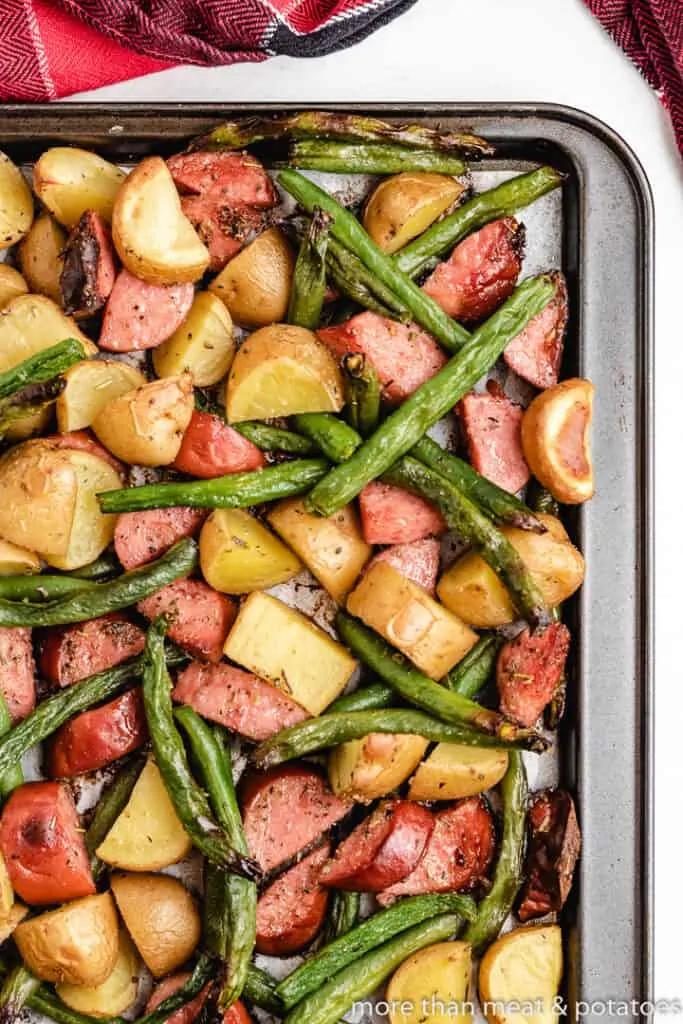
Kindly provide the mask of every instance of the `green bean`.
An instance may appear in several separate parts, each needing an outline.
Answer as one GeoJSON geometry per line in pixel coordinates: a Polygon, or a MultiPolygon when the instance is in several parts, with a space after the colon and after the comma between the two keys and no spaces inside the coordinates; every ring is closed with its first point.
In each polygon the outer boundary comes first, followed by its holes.
{"type": "Polygon", "coordinates": [[[97,581],[114,575],[118,575],[122,570],[121,564],[114,552],[106,552],[94,561],[81,568],[69,571],[65,576],[82,581],[97,581]]]}
{"type": "Polygon", "coordinates": [[[546,488],[545,488],[534,479],[530,482],[527,494],[527,501],[530,507],[537,513],[551,515],[558,517],[560,509],[558,503],[546,488]]]}
{"type": "Polygon", "coordinates": [[[282,170],[279,175],[279,183],[310,213],[317,205],[334,217],[331,229],[332,234],[366,265],[370,271],[407,306],[414,320],[441,342],[443,346],[452,352],[458,351],[470,337],[469,333],[449,317],[433,299],[424,292],[406,275],[398,269],[392,258],[377,246],[354,216],[323,190],[294,170],[282,170]]]}
{"type": "MultiPolygon", "coordinates": [[[[232,768],[220,737],[189,706],[176,709],[175,717],[187,735],[201,772],[201,776],[215,814],[231,845],[242,855],[248,856],[249,852],[243,829],[232,776],[232,768]]],[[[223,874],[229,927],[225,961],[225,973],[218,998],[219,1009],[225,1010],[240,998],[246,982],[247,973],[256,942],[256,921],[257,889],[254,883],[244,878],[223,874]]]]}
{"type": "Polygon", "coordinates": [[[315,209],[306,234],[301,243],[292,280],[287,318],[288,323],[315,330],[319,325],[326,289],[326,256],[329,233],[330,217],[323,210],[315,209]]]}
{"type": "Polygon", "coordinates": [[[392,687],[380,682],[357,689],[351,693],[338,698],[326,709],[325,714],[342,714],[359,711],[376,710],[393,706],[396,700],[396,695],[392,687]]]}
{"type": "Polygon", "coordinates": [[[0,577],[0,599],[8,601],[32,601],[39,602],[53,600],[76,593],[82,593],[87,590],[91,590],[95,585],[93,581],[74,578],[69,576],[36,574],[0,577]]]}
{"type": "Polygon", "coordinates": [[[36,416],[52,406],[64,389],[65,383],[61,377],[40,385],[34,385],[0,403],[0,437],[4,437],[17,422],[31,416],[36,416]]]}
{"type": "Polygon", "coordinates": [[[329,467],[326,461],[319,459],[309,459],[290,462],[252,472],[235,473],[227,476],[206,480],[152,484],[100,493],[98,497],[102,511],[109,513],[171,507],[180,505],[203,508],[244,508],[270,501],[303,493],[324,476],[329,467]]]}
{"type": "MultiPolygon", "coordinates": [[[[29,997],[26,1004],[28,1008],[46,1017],[57,1024],[96,1024],[97,1018],[83,1014],[66,1006],[55,994],[42,985],[34,994],[29,997]]],[[[125,1018],[119,1017],[109,1017],[105,1019],[104,1024],[126,1024],[125,1018]]]]}
{"type": "Polygon", "coordinates": [[[142,692],[149,733],[158,768],[178,817],[193,843],[211,863],[252,880],[260,878],[260,870],[254,862],[234,849],[224,832],[215,821],[208,800],[191,775],[183,742],[174,725],[171,695],[172,683],[167,669],[164,648],[165,622],[158,618],[149,628],[142,658],[142,692]]]}
{"type": "Polygon", "coordinates": [[[465,656],[448,674],[442,681],[443,685],[465,697],[471,698],[475,696],[488,681],[495,665],[499,650],[502,644],[502,639],[492,634],[488,634],[481,637],[475,645],[465,656]]]}
{"type": "Polygon", "coordinates": [[[8,974],[0,991],[0,1024],[12,1024],[17,1018],[31,996],[35,994],[40,987],[40,982],[23,964],[19,964],[8,974]]]}
{"type": "Polygon", "coordinates": [[[373,311],[409,323],[412,317],[409,307],[359,258],[334,237],[330,237],[329,245],[328,266],[333,272],[333,276],[341,291],[373,311]],[[368,297],[372,299],[371,303],[366,302],[368,297]]]}
{"type": "Polygon", "coordinates": [[[278,1017],[282,1017],[283,1006],[276,992],[276,982],[268,973],[252,964],[249,968],[243,995],[254,1005],[278,1017]]]}
{"type": "Polygon", "coordinates": [[[347,892],[340,890],[333,890],[331,894],[326,923],[322,938],[323,947],[351,931],[358,922],[360,912],[361,894],[356,892],[347,892]]]}
{"type": "MultiPolygon", "coordinates": [[[[0,777],[0,798],[4,799],[15,789],[22,784],[24,780],[22,767],[20,761],[9,767],[0,777]]],[[[11,731],[12,725],[11,719],[7,703],[5,698],[0,690],[0,736],[5,736],[11,731]]]]}
{"type": "Polygon", "coordinates": [[[105,866],[96,855],[96,851],[105,839],[115,822],[126,806],[144,765],[144,757],[136,756],[120,770],[103,792],[97,803],[92,820],[85,834],[85,843],[90,859],[92,874],[96,881],[105,866]]]}
{"type": "Polygon", "coordinates": [[[66,339],[41,351],[20,363],[15,367],[0,374],[0,401],[5,399],[29,386],[46,382],[66,371],[69,367],[86,358],[86,353],[81,342],[75,339],[66,339]]]}
{"type": "Polygon", "coordinates": [[[525,281],[488,321],[473,334],[469,343],[436,375],[417,389],[344,464],[334,468],[311,490],[306,503],[310,511],[328,517],[351,501],[368,482],[377,478],[422,438],[430,428],[452,408],[490,368],[507,345],[547,303],[555,292],[549,276],[525,281]]]}
{"type": "Polygon", "coordinates": [[[293,416],[292,421],[297,429],[315,442],[325,456],[332,461],[339,462],[344,461],[349,458],[362,441],[356,432],[343,421],[328,413],[306,413],[293,416]]]}
{"type": "Polygon", "coordinates": [[[276,990],[287,1010],[298,1004],[306,997],[317,990],[344,969],[372,950],[383,946],[398,935],[444,913],[455,913],[469,922],[476,918],[476,905],[470,897],[459,894],[448,893],[424,895],[403,899],[365,920],[344,936],[319,950],[280,982],[276,990]]]}
{"type": "Polygon", "coordinates": [[[420,149],[387,143],[346,143],[315,139],[298,141],[292,145],[288,155],[288,165],[298,168],[340,173],[394,174],[413,171],[425,171],[450,175],[461,175],[467,170],[466,165],[461,159],[439,150],[420,149]]]}
{"type": "Polygon", "coordinates": [[[513,214],[562,184],[563,175],[552,167],[543,166],[535,170],[508,180],[492,189],[475,196],[452,213],[434,224],[421,235],[393,255],[396,266],[411,277],[415,277],[429,267],[434,259],[443,255],[467,235],[495,219],[513,214]]]}
{"type": "Polygon", "coordinates": [[[202,990],[212,976],[214,970],[211,958],[203,954],[198,960],[191,975],[184,984],[168,996],[151,1012],[137,1018],[135,1024],[164,1024],[175,1011],[193,1000],[202,990]]]}
{"type": "Polygon", "coordinates": [[[376,430],[379,423],[381,402],[381,388],[377,373],[362,354],[350,353],[343,357],[342,366],[346,379],[347,402],[350,425],[364,438],[369,436],[376,430]]]}
{"type": "Polygon", "coordinates": [[[244,436],[260,449],[266,451],[282,451],[290,454],[305,455],[311,455],[318,451],[317,446],[307,438],[288,430],[271,426],[267,424],[254,421],[247,421],[233,424],[233,428],[244,436]]]}
{"type": "MultiPolygon", "coordinates": [[[[393,649],[361,622],[339,609],[336,618],[336,626],[340,637],[358,658],[372,669],[375,674],[392,686],[404,700],[423,709],[436,718],[458,726],[467,725],[504,743],[523,744],[529,749],[541,751],[547,748],[547,742],[531,729],[524,729],[497,712],[491,711],[433,681],[410,664],[400,653],[393,649]]],[[[365,713],[385,716],[387,711],[365,713]]],[[[319,721],[329,717],[325,715],[319,721]]]]}
{"type": "Polygon", "coordinates": [[[466,497],[451,483],[416,460],[408,456],[402,459],[384,475],[383,479],[428,500],[440,510],[449,528],[454,529],[466,543],[477,550],[506,586],[517,609],[532,626],[549,624],[550,616],[542,593],[520,555],[505,535],[466,497]]]}
{"type": "Polygon", "coordinates": [[[522,756],[517,752],[510,752],[508,770],[500,785],[503,807],[503,832],[492,887],[479,905],[476,919],[469,924],[463,938],[471,944],[475,953],[480,953],[497,937],[504,922],[511,911],[522,882],[526,822],[527,780],[522,756]]]}

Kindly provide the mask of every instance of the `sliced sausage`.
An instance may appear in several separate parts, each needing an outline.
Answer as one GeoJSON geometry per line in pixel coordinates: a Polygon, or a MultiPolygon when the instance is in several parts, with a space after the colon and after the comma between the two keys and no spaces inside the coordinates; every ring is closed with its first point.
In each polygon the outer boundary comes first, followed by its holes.
{"type": "Polygon", "coordinates": [[[433,814],[418,803],[402,800],[384,802],[340,844],[332,860],[325,865],[320,875],[323,885],[358,892],[379,892],[401,881],[414,871],[422,858],[435,824],[433,814]]]}
{"type": "Polygon", "coordinates": [[[483,878],[491,862],[495,847],[495,832],[493,818],[486,802],[480,797],[472,797],[461,801],[435,814],[435,825],[423,856],[415,870],[402,881],[386,889],[378,898],[383,906],[402,896],[441,892],[469,890],[483,878]]]}
{"type": "Polygon", "coordinates": [[[414,582],[433,595],[435,591],[440,559],[440,542],[434,538],[427,538],[404,544],[398,544],[383,550],[371,560],[366,568],[366,573],[376,561],[386,561],[395,568],[405,577],[414,582]]]}
{"type": "Polygon", "coordinates": [[[131,570],[158,558],[173,546],[176,542],[197,532],[207,515],[205,510],[180,506],[172,508],[124,513],[118,517],[114,535],[114,542],[116,554],[125,570],[131,570]]]}
{"type": "Polygon", "coordinates": [[[83,622],[50,630],[43,645],[40,657],[40,672],[53,686],[66,687],[97,673],[113,667],[143,651],[145,640],[145,632],[118,611],[83,622]]]}
{"type": "Polygon", "coordinates": [[[568,318],[568,300],[566,282],[563,274],[559,273],[552,274],[556,287],[555,297],[541,312],[537,314],[507,347],[503,353],[506,364],[518,375],[539,389],[545,389],[554,385],[558,382],[564,346],[564,339],[568,318]]]}
{"type": "Polygon", "coordinates": [[[459,243],[446,261],[439,264],[424,284],[424,291],[436,301],[449,316],[465,321],[476,321],[486,318],[512,293],[521,270],[525,237],[524,228],[512,216],[491,222],[459,243]]]}
{"type": "Polygon", "coordinates": [[[522,922],[562,909],[571,889],[575,867],[580,852],[581,836],[573,800],[565,790],[545,790],[536,795],[528,811],[529,841],[524,872],[526,880],[521,891],[517,915],[522,922]]]}
{"type": "Polygon", "coordinates": [[[262,468],[265,464],[263,453],[249,440],[227,424],[220,416],[204,412],[195,411],[184,434],[180,449],[173,464],[175,469],[198,478],[207,479],[233,473],[252,471],[262,468]]]}
{"type": "Polygon", "coordinates": [[[198,152],[177,154],[167,160],[167,165],[180,193],[192,193],[219,199],[226,205],[239,206],[249,206],[266,210],[276,205],[278,201],[277,193],[261,162],[251,154],[243,152],[196,151],[198,152]]]}
{"type": "Polygon", "coordinates": [[[70,792],[66,786],[56,782],[33,782],[21,786],[13,791],[3,809],[0,821],[0,845],[12,886],[20,898],[28,904],[41,905],[60,903],[92,894],[96,891],[79,819],[70,792]]]}
{"type": "MultiPolygon", "coordinates": [[[[329,855],[330,844],[324,844],[273,882],[261,895],[258,901],[256,919],[256,950],[260,953],[273,956],[289,956],[301,950],[310,943],[320,930],[324,921],[329,895],[327,890],[320,883],[320,872],[329,855]]],[[[296,814],[298,809],[292,806],[289,813],[296,814]]]]}
{"type": "Polygon", "coordinates": [[[190,195],[182,197],[181,204],[183,211],[208,249],[210,258],[209,271],[220,271],[243,247],[254,235],[259,233],[267,226],[263,212],[246,206],[229,206],[219,197],[190,195]]]}
{"type": "Polygon", "coordinates": [[[401,402],[442,369],[447,361],[447,357],[434,339],[415,324],[403,324],[367,311],[355,316],[341,324],[318,330],[318,335],[339,359],[348,353],[362,353],[374,368],[382,385],[385,399],[393,403],[401,402]]]}
{"type": "Polygon", "coordinates": [[[363,488],[359,496],[359,503],[363,535],[367,543],[372,544],[390,545],[410,543],[444,532],[446,525],[439,511],[427,501],[398,487],[373,480],[363,488]]]}
{"type": "Polygon", "coordinates": [[[470,393],[461,400],[458,409],[465,431],[472,465],[480,474],[511,493],[516,493],[528,483],[530,472],[524,457],[521,436],[521,425],[524,411],[521,407],[511,402],[501,389],[493,386],[485,393],[470,393]]]}
{"type": "Polygon", "coordinates": [[[47,755],[48,774],[53,778],[66,778],[97,770],[140,748],[146,742],[148,734],[141,689],[134,689],[95,709],[81,713],[60,728],[49,743],[47,755]]]}
{"type": "Polygon", "coordinates": [[[501,648],[497,661],[496,678],[500,701],[500,711],[519,724],[529,727],[533,726],[552,697],[563,673],[570,645],[570,632],[563,623],[554,622],[531,633],[528,627],[501,648]]]}
{"type": "Polygon", "coordinates": [[[293,763],[262,773],[250,775],[240,789],[245,834],[250,852],[266,873],[305,848],[343,818],[352,807],[352,803],[335,797],[321,775],[310,766],[293,763]]]}
{"type": "MultiPolygon", "coordinates": [[[[157,985],[150,996],[145,1008],[145,1014],[151,1013],[166,999],[173,994],[191,978],[191,972],[180,972],[164,979],[157,985]]],[[[196,1020],[209,992],[210,987],[206,986],[195,999],[181,1007],[167,1018],[165,1024],[192,1024],[196,1020]]]]}
{"type": "Polygon", "coordinates": [[[242,1001],[238,1001],[222,1014],[222,1024],[252,1024],[252,1018],[242,1001]]]}
{"type": "Polygon", "coordinates": [[[97,441],[89,431],[81,430],[51,435],[46,439],[59,448],[78,450],[99,458],[106,462],[123,477],[125,473],[124,464],[120,461],[105,447],[97,441]]]}
{"type": "Polygon", "coordinates": [[[308,712],[278,688],[249,673],[223,662],[216,665],[202,665],[194,661],[180,673],[172,696],[176,702],[191,706],[200,715],[253,741],[263,741],[281,730],[309,718],[308,712]]]}
{"type": "Polygon", "coordinates": [[[98,345],[102,349],[115,352],[128,352],[155,348],[171,336],[187,317],[194,298],[194,288],[192,284],[158,285],[145,282],[123,269],[116,279],[105,309],[98,345]]]}
{"type": "Polygon", "coordinates": [[[166,616],[168,623],[168,637],[196,657],[212,662],[218,662],[222,656],[223,648],[228,633],[237,615],[237,608],[233,601],[224,594],[220,594],[203,581],[195,579],[180,579],[162,588],[139,603],[137,609],[151,621],[161,614],[166,616]]]}
{"type": "Polygon", "coordinates": [[[0,627],[0,690],[5,701],[13,724],[28,716],[34,710],[36,703],[35,676],[35,667],[30,629],[22,627],[0,627]]]}
{"type": "Polygon", "coordinates": [[[110,231],[100,214],[93,210],[87,210],[82,215],[78,223],[69,236],[63,255],[63,265],[60,277],[60,285],[63,305],[67,314],[92,314],[102,307],[111,293],[116,275],[116,259],[110,231]]]}

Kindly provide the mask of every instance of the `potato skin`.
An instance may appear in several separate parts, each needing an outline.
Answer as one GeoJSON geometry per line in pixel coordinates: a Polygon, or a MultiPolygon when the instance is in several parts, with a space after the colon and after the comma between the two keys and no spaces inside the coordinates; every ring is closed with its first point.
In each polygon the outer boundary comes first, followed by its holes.
{"type": "Polygon", "coordinates": [[[189,424],[194,407],[192,374],[184,373],[178,376],[150,382],[111,401],[93,419],[92,427],[99,440],[118,458],[127,463],[154,467],[171,464],[180,450],[183,434],[189,424]]]}
{"type": "Polygon", "coordinates": [[[556,500],[568,504],[580,504],[590,499],[594,492],[594,481],[589,434],[593,407],[594,387],[590,381],[579,378],[571,378],[546,389],[533,400],[524,414],[521,433],[524,456],[535,477],[548,489],[556,500]]]}
{"type": "Polygon", "coordinates": [[[34,215],[34,205],[31,191],[22,174],[5,153],[0,152],[0,252],[21,240],[31,227],[34,215]]]}
{"type": "Polygon", "coordinates": [[[76,506],[78,482],[68,451],[58,449],[47,440],[38,439],[27,441],[13,448],[0,459],[0,487],[4,498],[0,505],[0,536],[14,544],[33,547],[43,556],[63,556],[67,553],[76,506]]]}
{"type": "Polygon", "coordinates": [[[0,263],[0,309],[4,308],[11,300],[21,295],[26,294],[29,290],[28,286],[25,280],[17,270],[5,263],[0,263]]]}
{"type": "Polygon", "coordinates": [[[290,245],[277,227],[271,227],[260,235],[228,263],[208,288],[224,302],[234,320],[242,326],[256,328],[284,320],[287,312],[295,261],[290,245]]]}
{"type": "Polygon", "coordinates": [[[300,571],[301,564],[295,554],[291,551],[254,516],[245,510],[235,509],[216,509],[208,518],[201,530],[199,544],[202,574],[211,587],[223,593],[240,594],[266,589],[290,579],[300,571]]]}
{"type": "Polygon", "coordinates": [[[425,172],[405,172],[386,179],[380,183],[369,198],[363,216],[363,225],[371,237],[386,253],[394,253],[423,232],[455,203],[466,189],[462,183],[447,175],[425,172]]]}
{"type": "Polygon", "coordinates": [[[21,923],[14,931],[14,938],[22,958],[30,970],[41,980],[56,983],[70,983],[76,985],[99,985],[109,977],[115,966],[118,954],[118,920],[112,895],[108,892],[76,900],[21,923]]]}
{"type": "Polygon", "coordinates": [[[111,221],[114,199],[126,177],[124,172],[95,153],[75,147],[54,147],[45,151],[34,166],[33,175],[34,189],[39,198],[58,221],[68,228],[74,227],[87,209],[96,210],[107,223],[111,221]]]}
{"type": "Polygon", "coordinates": [[[96,416],[108,402],[144,385],[147,381],[144,375],[136,368],[120,361],[108,359],[85,360],[72,366],[64,375],[66,386],[56,402],[56,412],[58,428],[61,433],[80,430],[90,427],[96,416]]]}
{"type": "Polygon", "coordinates": [[[101,984],[93,986],[74,985],[69,983],[62,983],[56,987],[57,995],[66,1005],[80,1013],[99,1018],[106,1018],[123,1013],[136,999],[138,987],[139,959],[134,946],[124,929],[119,931],[119,946],[116,964],[110,976],[101,984]]]}
{"type": "Polygon", "coordinates": [[[216,296],[208,292],[199,292],[196,296],[187,318],[171,337],[153,350],[151,359],[158,377],[169,377],[190,370],[196,387],[207,387],[218,383],[228,372],[232,364],[236,350],[232,320],[226,305],[216,296]]]}
{"type": "Polygon", "coordinates": [[[37,218],[19,246],[18,255],[20,267],[32,293],[45,295],[57,304],[61,304],[61,294],[60,277],[63,266],[62,253],[67,241],[66,233],[49,214],[44,213],[37,218]]]}
{"type": "Polygon", "coordinates": [[[363,803],[368,803],[389,793],[403,783],[412,773],[420,762],[429,744],[423,737],[406,734],[370,734],[362,739],[350,741],[335,748],[328,757],[328,773],[331,787],[335,795],[363,803]]]}
{"type": "Polygon", "coordinates": [[[200,918],[194,902],[186,888],[176,879],[165,875],[143,874],[122,874],[112,877],[111,886],[120,912],[127,928],[140,954],[153,975],[158,978],[174,970],[187,960],[199,942],[201,931],[200,918]]]}

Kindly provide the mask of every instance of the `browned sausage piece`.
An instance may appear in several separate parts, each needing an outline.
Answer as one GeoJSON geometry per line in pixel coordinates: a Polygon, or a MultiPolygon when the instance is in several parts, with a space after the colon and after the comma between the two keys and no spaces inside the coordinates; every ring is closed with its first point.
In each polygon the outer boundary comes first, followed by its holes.
{"type": "Polygon", "coordinates": [[[325,885],[350,891],[365,892],[379,892],[401,881],[414,871],[422,857],[435,824],[435,819],[431,812],[419,804],[410,801],[398,800],[384,802],[340,844],[332,860],[322,869],[321,880],[325,885]]]}
{"type": "Polygon", "coordinates": [[[220,199],[225,205],[254,207],[264,209],[272,208],[278,201],[277,193],[263,166],[257,158],[247,152],[230,152],[199,151],[191,153],[180,153],[169,158],[167,164],[176,185],[180,192],[190,193],[220,199]]]}
{"type": "Polygon", "coordinates": [[[204,665],[194,662],[181,672],[173,692],[173,700],[191,706],[200,715],[254,741],[261,741],[309,717],[308,712],[279,689],[256,676],[224,662],[216,665],[204,665]]]}
{"type": "MultiPolygon", "coordinates": [[[[310,943],[322,926],[327,908],[328,891],[320,885],[320,872],[329,855],[330,845],[325,844],[282,875],[263,892],[258,901],[256,920],[256,949],[259,953],[275,956],[288,956],[298,952],[310,943]]],[[[291,812],[296,815],[296,808],[292,808],[291,812]]]]}
{"type": "Polygon", "coordinates": [[[399,544],[386,548],[374,557],[366,566],[366,573],[376,561],[386,561],[395,568],[405,577],[423,588],[434,596],[439,567],[440,555],[440,542],[435,538],[426,538],[411,543],[399,544]]]}
{"type": "Polygon", "coordinates": [[[558,380],[564,345],[564,338],[568,317],[568,301],[565,277],[559,272],[552,275],[556,284],[556,296],[546,307],[531,320],[526,327],[507,347],[504,352],[504,360],[513,371],[539,389],[545,389],[556,384],[558,380]]]}
{"type": "Polygon", "coordinates": [[[262,231],[266,225],[264,214],[260,211],[247,206],[228,206],[220,197],[191,195],[182,197],[181,204],[183,211],[208,249],[210,257],[209,270],[218,272],[240,251],[251,236],[262,231]]]}
{"type": "Polygon", "coordinates": [[[322,776],[310,766],[293,763],[262,773],[250,775],[240,787],[240,794],[245,834],[250,852],[266,873],[298,853],[326,832],[349,812],[353,805],[350,801],[342,800],[333,795],[322,776]]]}
{"type": "Polygon", "coordinates": [[[203,523],[207,514],[205,510],[180,506],[172,508],[124,513],[119,516],[115,527],[114,542],[116,554],[125,570],[130,570],[158,558],[178,541],[195,533],[203,523]]]}
{"type": "Polygon", "coordinates": [[[113,667],[142,652],[145,641],[144,631],[118,611],[83,622],[50,630],[43,645],[40,657],[41,674],[54,686],[65,687],[96,673],[113,667]]]}
{"type": "Polygon", "coordinates": [[[63,255],[63,266],[60,277],[62,303],[67,313],[92,314],[102,307],[111,293],[116,275],[116,260],[109,227],[95,210],[87,210],[82,215],[78,223],[69,236],[63,255]]]}
{"type": "Polygon", "coordinates": [[[486,393],[469,393],[459,402],[458,410],[466,435],[472,465],[480,474],[511,493],[516,493],[529,482],[530,472],[524,457],[521,436],[523,409],[511,401],[497,385],[490,383],[486,393]]]}
{"type": "Polygon", "coordinates": [[[435,825],[424,854],[416,869],[402,881],[388,888],[378,896],[379,902],[385,906],[402,896],[441,892],[469,890],[483,878],[491,862],[495,847],[495,832],[493,818],[485,799],[471,796],[435,814],[435,825]]]}
{"type": "Polygon", "coordinates": [[[47,756],[48,774],[53,778],[65,778],[97,770],[140,748],[147,740],[147,726],[141,690],[137,688],[98,708],[81,713],[61,727],[49,743],[47,756]]]}
{"type": "Polygon", "coordinates": [[[527,628],[501,648],[498,656],[496,676],[501,712],[520,724],[529,727],[533,726],[553,695],[563,673],[570,645],[570,632],[563,623],[554,622],[545,627],[536,629],[533,633],[527,628]]]}
{"type": "Polygon", "coordinates": [[[170,337],[187,317],[194,298],[194,288],[192,284],[158,285],[143,281],[123,268],[117,277],[107,303],[98,344],[101,349],[116,352],[128,352],[155,348],[170,337]]]}
{"type": "Polygon", "coordinates": [[[428,501],[401,488],[375,480],[366,484],[359,495],[359,507],[364,538],[368,544],[390,545],[411,543],[445,531],[446,525],[441,513],[428,501]]]}
{"type": "Polygon", "coordinates": [[[24,718],[34,710],[36,702],[35,679],[35,668],[31,638],[31,629],[22,627],[0,627],[0,690],[5,700],[13,724],[24,718]]]}
{"type": "Polygon", "coordinates": [[[526,879],[521,894],[517,915],[522,922],[559,910],[563,907],[571,889],[575,866],[580,852],[581,837],[573,800],[567,792],[562,790],[546,790],[536,795],[528,811],[529,840],[525,868],[526,879]]]}
{"type": "Polygon", "coordinates": [[[512,216],[491,222],[459,243],[446,261],[439,264],[425,283],[424,289],[450,316],[463,321],[476,321],[488,317],[512,293],[521,270],[525,239],[524,228],[512,216]]]}
{"type": "Polygon", "coordinates": [[[151,621],[160,615],[165,615],[168,623],[168,637],[197,658],[215,663],[221,659],[224,645],[229,630],[237,615],[237,609],[231,598],[217,592],[202,580],[192,579],[182,579],[167,585],[138,604],[138,610],[151,621]]]}

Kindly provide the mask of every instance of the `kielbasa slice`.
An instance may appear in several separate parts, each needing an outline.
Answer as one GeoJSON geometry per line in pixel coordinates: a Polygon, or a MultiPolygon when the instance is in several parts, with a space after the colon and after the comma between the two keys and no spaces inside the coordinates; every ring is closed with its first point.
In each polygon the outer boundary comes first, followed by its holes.
{"type": "Polygon", "coordinates": [[[521,892],[517,915],[522,922],[561,910],[565,903],[571,889],[575,867],[580,851],[581,837],[573,800],[565,790],[554,789],[536,794],[528,812],[529,841],[525,866],[525,882],[521,892]]]}
{"type": "Polygon", "coordinates": [[[100,214],[93,210],[86,210],[69,236],[63,255],[63,265],[60,277],[60,285],[63,305],[67,314],[93,314],[102,307],[111,293],[116,275],[116,259],[110,231],[100,214]]]}
{"type": "Polygon", "coordinates": [[[254,444],[226,423],[217,415],[199,411],[195,411],[183,436],[182,444],[173,464],[175,469],[198,478],[209,479],[233,473],[252,471],[262,468],[265,464],[264,455],[254,444]]]}
{"type": "Polygon", "coordinates": [[[445,531],[446,525],[442,516],[436,508],[424,499],[400,488],[377,481],[372,481],[363,488],[359,496],[359,504],[363,535],[367,543],[372,544],[389,545],[411,543],[445,531]]]}
{"type": "MultiPolygon", "coordinates": [[[[288,956],[298,952],[310,943],[320,930],[324,921],[329,896],[328,892],[320,883],[320,872],[329,855],[330,846],[327,842],[278,878],[263,892],[258,901],[256,919],[256,950],[260,953],[273,956],[288,956]]],[[[295,815],[300,809],[293,807],[290,812],[295,815]]]]}
{"type": "MultiPolygon", "coordinates": [[[[163,979],[155,988],[150,996],[145,1008],[145,1014],[151,1013],[166,999],[173,994],[191,978],[191,972],[181,972],[163,979]]],[[[165,1024],[194,1024],[209,992],[210,987],[206,986],[195,999],[181,1007],[167,1018],[165,1024]]]]}
{"type": "Polygon", "coordinates": [[[524,412],[522,408],[511,401],[500,388],[493,385],[484,393],[470,393],[461,400],[458,409],[466,434],[471,464],[480,474],[511,493],[516,493],[529,482],[530,472],[524,457],[521,436],[521,425],[524,412]]]}
{"type": "Polygon", "coordinates": [[[571,638],[568,628],[562,623],[554,622],[545,627],[539,627],[532,633],[528,627],[501,648],[497,662],[496,677],[502,713],[516,722],[527,727],[533,726],[553,696],[564,670],[571,638]]]}
{"type": "Polygon", "coordinates": [[[138,610],[151,621],[160,615],[165,615],[168,622],[168,638],[185,648],[195,657],[212,662],[218,662],[222,656],[223,648],[228,633],[237,615],[237,608],[231,599],[216,591],[203,581],[195,579],[181,579],[173,582],[147,597],[137,605],[138,610]]]}
{"type": "Polygon", "coordinates": [[[563,274],[558,272],[553,275],[556,287],[555,297],[538,313],[506,348],[503,354],[506,364],[519,376],[541,390],[555,385],[558,381],[564,346],[564,339],[568,318],[568,301],[566,281],[563,274]]]}
{"type": "Polygon", "coordinates": [[[47,755],[48,773],[53,778],[67,778],[93,771],[112,763],[144,745],[148,734],[141,690],[137,688],[98,708],[81,713],[61,727],[50,742],[47,755]]]}
{"type": "Polygon", "coordinates": [[[113,612],[84,622],[50,630],[43,645],[40,657],[40,672],[53,686],[66,687],[97,673],[113,667],[143,651],[145,640],[145,632],[120,612],[113,612]]]}
{"type": "Polygon", "coordinates": [[[117,520],[114,536],[114,544],[117,557],[126,570],[131,570],[158,558],[180,540],[193,535],[199,529],[207,515],[205,510],[180,506],[172,508],[122,513],[117,520]]]}
{"type": "Polygon", "coordinates": [[[376,561],[386,561],[405,577],[420,586],[434,596],[440,561],[440,542],[434,538],[426,538],[411,543],[395,545],[385,549],[375,556],[367,565],[366,573],[376,561]]]}
{"type": "Polygon", "coordinates": [[[115,352],[139,351],[154,348],[169,338],[188,316],[194,297],[194,288],[192,284],[158,285],[143,281],[123,268],[116,279],[105,309],[98,345],[102,349],[115,352]]]}
{"type": "Polygon", "coordinates": [[[267,173],[259,160],[247,152],[199,151],[171,156],[166,162],[177,188],[182,193],[190,193],[220,199],[225,205],[244,206],[266,209],[273,207],[278,201],[277,193],[267,173]]]}
{"type": "Polygon", "coordinates": [[[246,206],[229,206],[219,197],[190,195],[181,197],[181,204],[183,212],[193,225],[197,233],[208,249],[210,258],[209,271],[220,271],[244,246],[254,235],[259,233],[267,226],[263,212],[246,206]]]}
{"type": "Polygon", "coordinates": [[[30,629],[23,627],[0,627],[0,690],[4,698],[13,724],[28,716],[34,710],[36,703],[35,676],[35,667],[30,629]]]}

